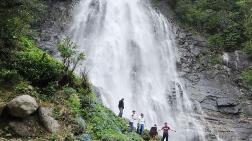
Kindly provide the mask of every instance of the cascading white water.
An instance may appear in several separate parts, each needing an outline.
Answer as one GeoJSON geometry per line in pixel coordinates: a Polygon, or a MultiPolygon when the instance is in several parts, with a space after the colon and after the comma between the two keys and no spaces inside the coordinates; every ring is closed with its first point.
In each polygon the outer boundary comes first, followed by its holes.
{"type": "Polygon", "coordinates": [[[102,91],[102,99],[105,104],[115,112],[118,112],[117,104],[121,98],[125,98],[125,117],[130,117],[131,111],[136,110],[139,114],[144,113],[148,129],[155,124],[162,126],[165,121],[178,132],[170,134],[170,139],[176,141],[204,141],[204,130],[195,120],[191,115],[193,112],[190,101],[183,89],[176,70],[176,47],[173,39],[174,35],[171,31],[171,25],[163,15],[152,9],[150,5],[147,1],[139,0],[81,0],[77,7],[73,10],[73,21],[69,30],[72,37],[80,46],[80,51],[85,51],[87,58],[84,65],[87,67],[92,84],[97,87],[102,91]]]}

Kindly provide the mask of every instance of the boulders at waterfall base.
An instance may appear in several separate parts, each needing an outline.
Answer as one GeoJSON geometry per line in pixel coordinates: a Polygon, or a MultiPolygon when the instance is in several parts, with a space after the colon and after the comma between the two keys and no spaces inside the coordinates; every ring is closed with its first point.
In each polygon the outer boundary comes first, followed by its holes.
{"type": "Polygon", "coordinates": [[[38,111],[39,111],[39,117],[44,126],[48,131],[53,133],[58,131],[60,126],[58,122],[52,117],[52,109],[43,107],[40,107],[38,111]]]}
{"type": "Polygon", "coordinates": [[[52,110],[51,108],[39,107],[39,105],[34,98],[28,95],[22,95],[15,98],[6,104],[0,102],[0,115],[1,117],[1,113],[4,117],[3,118],[13,132],[17,135],[23,137],[34,137],[41,133],[42,132],[46,131],[46,130],[52,133],[54,133],[58,131],[60,126],[57,120],[55,120],[52,116],[52,110]]]}
{"type": "Polygon", "coordinates": [[[8,108],[11,115],[15,117],[23,118],[28,116],[35,112],[38,108],[38,105],[35,99],[32,97],[28,95],[22,95],[20,96],[19,96],[10,101],[7,105],[8,108]]]}

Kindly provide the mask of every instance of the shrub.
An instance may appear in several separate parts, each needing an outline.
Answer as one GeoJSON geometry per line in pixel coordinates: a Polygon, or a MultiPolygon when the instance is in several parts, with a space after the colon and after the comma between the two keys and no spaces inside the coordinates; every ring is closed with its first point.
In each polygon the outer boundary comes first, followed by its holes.
{"type": "Polygon", "coordinates": [[[78,45],[76,43],[72,42],[70,38],[68,37],[66,37],[66,38],[62,40],[63,41],[59,43],[57,47],[61,57],[62,57],[62,61],[64,65],[64,70],[65,72],[69,72],[71,74],[73,73],[77,66],[78,65],[82,62],[81,61],[85,59],[84,53],[77,51],[78,45]]]}
{"type": "Polygon", "coordinates": [[[242,79],[249,85],[252,86],[252,69],[250,68],[249,70],[243,71],[241,77],[242,75],[242,79]]]}
{"type": "Polygon", "coordinates": [[[81,110],[79,109],[81,109],[81,105],[80,100],[77,94],[74,94],[70,95],[70,96],[68,100],[68,104],[71,109],[71,110],[75,115],[79,114],[81,110]]]}
{"type": "Polygon", "coordinates": [[[30,40],[26,38],[22,38],[22,43],[24,47],[22,51],[16,52],[12,66],[13,67],[26,79],[30,81],[34,84],[42,87],[47,86],[49,82],[57,81],[58,80],[63,68],[61,63],[57,61],[46,53],[35,47],[34,43],[30,41],[30,40]]]}
{"type": "Polygon", "coordinates": [[[60,79],[59,84],[62,86],[69,84],[75,85],[74,84],[76,83],[74,81],[75,77],[73,74],[73,73],[77,66],[81,64],[81,60],[82,62],[85,58],[84,53],[77,51],[78,46],[76,43],[72,42],[70,38],[68,37],[67,37],[61,41],[58,45],[57,48],[60,54],[63,64],[63,68],[62,75],[60,79]]]}
{"type": "Polygon", "coordinates": [[[10,84],[14,84],[23,79],[22,78],[18,73],[16,70],[15,70],[1,69],[0,72],[0,81],[2,81],[4,83],[10,84]]]}
{"type": "Polygon", "coordinates": [[[0,53],[0,57],[4,57],[1,59],[4,59],[10,55],[8,54],[17,48],[19,43],[19,39],[24,36],[32,36],[34,32],[31,29],[31,24],[37,22],[45,11],[45,6],[43,2],[44,1],[36,0],[2,0],[0,4],[0,8],[1,10],[0,15],[1,19],[0,24],[1,29],[0,36],[0,40],[2,40],[2,44],[3,48],[1,48],[0,53]]]}
{"type": "Polygon", "coordinates": [[[226,50],[233,50],[241,48],[244,41],[245,30],[242,19],[245,19],[245,14],[241,10],[246,8],[244,8],[235,1],[215,0],[178,0],[176,5],[175,10],[178,15],[177,17],[182,21],[190,26],[194,27],[198,32],[203,32],[208,39],[210,44],[214,46],[220,47],[226,50]]]}
{"type": "Polygon", "coordinates": [[[249,41],[248,41],[244,44],[245,48],[244,48],[247,53],[251,56],[252,56],[252,40],[251,40],[249,41]]]}

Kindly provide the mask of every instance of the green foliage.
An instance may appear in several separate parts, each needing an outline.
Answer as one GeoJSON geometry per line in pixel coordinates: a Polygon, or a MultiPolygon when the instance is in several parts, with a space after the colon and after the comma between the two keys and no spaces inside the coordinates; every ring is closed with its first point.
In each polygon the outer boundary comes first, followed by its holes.
{"type": "Polygon", "coordinates": [[[144,132],[142,136],[142,138],[146,141],[147,141],[151,140],[151,136],[149,135],[149,131],[148,130],[144,130],[144,132]]]}
{"type": "Polygon", "coordinates": [[[0,83],[1,81],[8,84],[14,84],[20,81],[21,79],[22,81],[22,78],[18,73],[16,70],[0,69],[0,83]]]}
{"type": "Polygon", "coordinates": [[[216,54],[213,53],[209,55],[210,59],[210,63],[214,65],[219,64],[221,63],[221,59],[219,55],[219,54],[216,53],[216,54]]]}
{"type": "Polygon", "coordinates": [[[64,70],[65,72],[70,71],[70,73],[74,73],[73,72],[76,68],[78,64],[79,66],[80,61],[84,60],[85,58],[84,53],[79,53],[78,49],[77,51],[78,45],[71,41],[72,40],[68,37],[66,37],[63,41],[59,43],[57,47],[61,57],[62,57],[62,61],[64,65],[64,70]]]}
{"type": "Polygon", "coordinates": [[[49,82],[57,81],[58,80],[61,73],[62,67],[61,63],[54,59],[46,53],[37,48],[36,47],[33,42],[32,42],[26,38],[22,38],[21,42],[23,46],[24,47],[22,51],[16,52],[14,58],[12,65],[12,67],[16,69],[24,78],[32,82],[36,85],[43,86],[47,86],[49,82]]]}
{"type": "Polygon", "coordinates": [[[240,19],[245,19],[245,15],[243,11],[244,8],[235,0],[228,1],[224,0],[178,0],[176,5],[175,10],[180,20],[195,28],[199,32],[203,32],[208,38],[210,45],[225,49],[226,50],[232,50],[241,48],[242,44],[246,39],[243,37],[248,33],[245,33],[244,21],[240,19]]]}
{"type": "Polygon", "coordinates": [[[76,94],[77,93],[75,89],[71,87],[64,87],[63,89],[65,94],[69,95],[74,94],[76,94]]]}
{"type": "Polygon", "coordinates": [[[128,131],[127,123],[126,121],[122,119],[117,117],[112,111],[104,107],[102,104],[95,101],[94,98],[93,94],[88,95],[90,96],[82,96],[81,98],[81,102],[83,110],[82,112],[84,117],[87,121],[88,125],[87,131],[91,134],[93,139],[100,139],[106,141],[118,141],[139,140],[143,140],[137,135],[128,133],[127,131],[128,131]],[[87,105],[87,102],[92,105],[93,102],[93,106],[84,106],[82,105],[87,105]]]}
{"type": "Polygon", "coordinates": [[[242,78],[248,85],[252,86],[252,68],[248,69],[250,70],[243,71],[241,77],[242,75],[242,78]]]}
{"type": "Polygon", "coordinates": [[[0,15],[1,19],[0,24],[1,29],[0,36],[1,47],[0,50],[0,57],[6,58],[10,52],[14,49],[18,47],[19,43],[19,39],[24,36],[31,36],[33,35],[33,31],[31,29],[31,24],[37,22],[45,11],[45,6],[42,1],[38,0],[2,0],[0,4],[0,15]]]}
{"type": "Polygon", "coordinates": [[[77,94],[74,94],[70,95],[70,96],[68,100],[68,104],[74,114],[76,114],[76,115],[80,113],[81,109],[80,111],[81,107],[80,100],[77,94]]]}
{"type": "Polygon", "coordinates": [[[247,41],[244,45],[246,47],[244,48],[247,53],[251,56],[252,54],[252,40],[247,41]]]}

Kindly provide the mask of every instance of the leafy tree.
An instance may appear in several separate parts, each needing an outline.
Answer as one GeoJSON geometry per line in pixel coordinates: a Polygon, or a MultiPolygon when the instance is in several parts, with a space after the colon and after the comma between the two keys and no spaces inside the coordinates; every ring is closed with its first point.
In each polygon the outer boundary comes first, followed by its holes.
{"type": "Polygon", "coordinates": [[[85,57],[84,53],[80,52],[77,50],[78,46],[76,43],[72,42],[70,38],[68,37],[67,37],[61,41],[58,45],[57,47],[59,52],[62,59],[63,65],[64,65],[63,74],[61,79],[59,83],[61,84],[59,85],[65,85],[71,81],[72,79],[73,81],[73,73],[78,65],[82,64],[81,63],[85,58],[85,57]]]}

